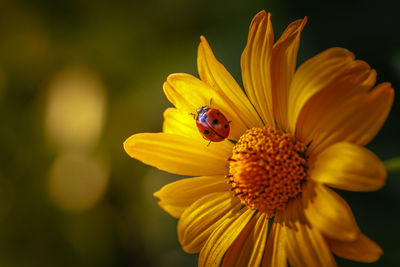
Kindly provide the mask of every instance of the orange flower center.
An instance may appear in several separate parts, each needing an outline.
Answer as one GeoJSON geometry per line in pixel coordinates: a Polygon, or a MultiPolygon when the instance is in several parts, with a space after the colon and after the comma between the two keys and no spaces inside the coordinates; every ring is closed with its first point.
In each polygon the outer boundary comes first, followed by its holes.
{"type": "Polygon", "coordinates": [[[233,155],[229,162],[229,173],[228,177],[234,191],[244,205],[250,208],[265,212],[268,216],[273,217],[277,211],[283,210],[287,207],[287,203],[301,193],[302,189],[302,185],[306,179],[307,173],[305,152],[306,148],[301,142],[295,140],[291,135],[267,126],[263,128],[253,128],[247,131],[239,140],[233,148],[233,155]]]}

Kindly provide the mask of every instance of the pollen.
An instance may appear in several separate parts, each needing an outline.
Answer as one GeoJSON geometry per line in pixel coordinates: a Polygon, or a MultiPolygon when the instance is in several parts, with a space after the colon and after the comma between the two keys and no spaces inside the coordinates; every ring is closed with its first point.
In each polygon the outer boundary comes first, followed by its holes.
{"type": "Polygon", "coordinates": [[[240,199],[243,204],[250,208],[266,213],[269,217],[273,217],[277,212],[285,209],[289,201],[295,198],[301,193],[303,185],[307,177],[307,159],[305,155],[306,147],[301,142],[296,141],[294,137],[287,133],[266,126],[263,128],[253,128],[248,130],[240,138],[234,147],[232,158],[229,159],[229,175],[227,176],[234,192],[240,199]]]}

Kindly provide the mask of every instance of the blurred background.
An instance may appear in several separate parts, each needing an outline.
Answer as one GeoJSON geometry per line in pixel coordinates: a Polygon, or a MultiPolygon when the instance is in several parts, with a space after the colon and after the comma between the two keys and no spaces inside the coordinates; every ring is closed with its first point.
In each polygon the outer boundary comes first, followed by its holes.
{"type": "MultiPolygon", "coordinates": [[[[254,1],[219,1],[211,0],[195,1],[173,0],[130,1],[48,0],[0,0],[0,266],[196,266],[197,258],[182,251],[177,241],[176,230],[177,221],[161,210],[152,194],[163,185],[177,179],[177,176],[158,171],[128,157],[122,147],[123,140],[135,133],[161,131],[163,111],[170,106],[162,91],[162,83],[170,73],[183,72],[197,75],[196,57],[200,34],[206,36],[218,59],[223,63],[240,82],[240,56],[247,39],[247,31],[252,17],[262,9],[271,11],[276,37],[292,21],[307,15],[309,20],[302,37],[298,63],[332,46],[341,46],[353,51],[357,58],[367,61],[378,73],[378,82],[390,81],[395,89],[400,89],[400,36],[398,32],[398,11],[394,1],[294,1],[286,0],[254,1]]],[[[362,231],[380,244],[385,252],[380,261],[367,266],[394,266],[400,264],[399,222],[400,218],[400,173],[391,173],[384,188],[374,193],[358,193],[340,192],[352,208],[362,231]]],[[[398,92],[391,114],[382,130],[369,146],[382,160],[400,156],[400,101],[398,92]]],[[[366,265],[338,259],[339,266],[364,266],[366,265]]]]}

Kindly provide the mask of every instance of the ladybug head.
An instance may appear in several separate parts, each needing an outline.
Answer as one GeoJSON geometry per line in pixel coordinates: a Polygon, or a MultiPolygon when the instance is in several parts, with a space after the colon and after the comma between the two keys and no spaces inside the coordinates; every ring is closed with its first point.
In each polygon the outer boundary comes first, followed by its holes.
{"type": "Polygon", "coordinates": [[[197,115],[199,115],[209,110],[210,109],[206,107],[208,106],[203,106],[197,109],[197,115]]]}

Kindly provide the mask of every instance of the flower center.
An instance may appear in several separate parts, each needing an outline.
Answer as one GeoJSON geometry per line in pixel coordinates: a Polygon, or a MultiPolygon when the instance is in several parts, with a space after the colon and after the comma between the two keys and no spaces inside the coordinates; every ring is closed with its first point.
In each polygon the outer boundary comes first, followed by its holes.
{"type": "Polygon", "coordinates": [[[267,126],[263,128],[252,128],[242,135],[236,144],[233,149],[233,155],[229,162],[229,173],[228,177],[234,191],[244,205],[250,208],[265,212],[269,217],[273,217],[277,211],[283,210],[287,207],[287,203],[301,193],[302,189],[302,184],[305,182],[307,173],[305,152],[306,148],[301,142],[295,140],[291,135],[267,126]]]}

